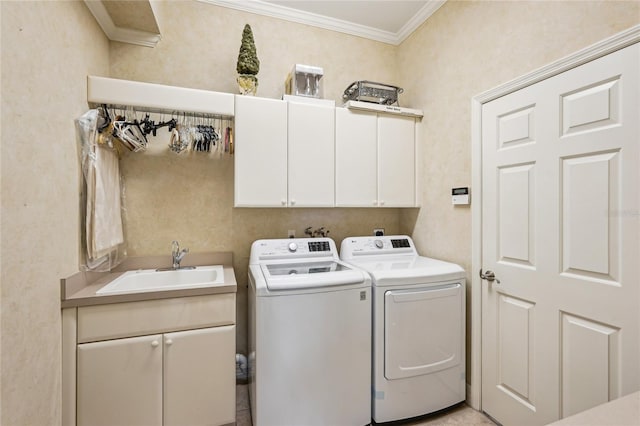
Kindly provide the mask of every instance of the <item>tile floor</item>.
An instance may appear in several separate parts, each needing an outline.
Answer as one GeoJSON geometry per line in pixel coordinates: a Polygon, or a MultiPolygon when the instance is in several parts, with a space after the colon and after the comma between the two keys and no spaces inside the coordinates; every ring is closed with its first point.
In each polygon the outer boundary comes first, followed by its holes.
{"type": "MultiPolygon", "coordinates": [[[[449,409],[430,415],[421,417],[412,421],[400,422],[394,422],[393,425],[410,426],[463,425],[467,426],[478,425],[496,425],[488,417],[464,404],[460,404],[449,409]]],[[[236,385],[236,426],[252,426],[249,406],[248,385],[236,385]]]]}

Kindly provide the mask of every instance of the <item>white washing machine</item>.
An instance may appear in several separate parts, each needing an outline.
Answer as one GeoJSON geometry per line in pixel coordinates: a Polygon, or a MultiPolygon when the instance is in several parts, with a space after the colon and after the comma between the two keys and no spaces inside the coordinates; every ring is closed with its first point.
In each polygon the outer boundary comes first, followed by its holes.
{"type": "Polygon", "coordinates": [[[383,236],[379,237],[354,237],[343,239],[341,246],[341,259],[368,272],[372,278],[373,302],[372,415],[374,421],[379,423],[415,417],[434,412],[465,400],[465,274],[462,268],[454,264],[419,256],[410,237],[406,236],[383,236]]]}
{"type": "Polygon", "coordinates": [[[339,260],[334,240],[328,238],[259,240],[252,244],[249,268],[249,370],[251,414],[254,426],[367,425],[371,420],[371,283],[368,274],[339,260]]]}

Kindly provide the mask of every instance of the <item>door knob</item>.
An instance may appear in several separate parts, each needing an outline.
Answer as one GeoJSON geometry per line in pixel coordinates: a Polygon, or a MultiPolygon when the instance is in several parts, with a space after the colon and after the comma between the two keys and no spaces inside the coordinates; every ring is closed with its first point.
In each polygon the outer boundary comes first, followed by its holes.
{"type": "Polygon", "coordinates": [[[484,273],[483,274],[482,269],[480,269],[479,274],[480,278],[489,282],[497,281],[496,282],[496,284],[500,284],[500,280],[496,278],[496,277],[493,271],[488,270],[484,273]]]}

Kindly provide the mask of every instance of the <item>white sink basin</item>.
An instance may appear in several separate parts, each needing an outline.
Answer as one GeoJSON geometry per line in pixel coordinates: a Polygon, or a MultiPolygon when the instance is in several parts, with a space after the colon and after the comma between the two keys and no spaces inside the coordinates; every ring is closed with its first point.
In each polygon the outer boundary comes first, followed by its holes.
{"type": "Polygon", "coordinates": [[[159,271],[154,269],[130,271],[126,272],[95,293],[97,294],[116,294],[186,289],[216,286],[220,286],[224,284],[223,265],[213,265],[211,266],[200,266],[193,269],[186,269],[159,271]]]}

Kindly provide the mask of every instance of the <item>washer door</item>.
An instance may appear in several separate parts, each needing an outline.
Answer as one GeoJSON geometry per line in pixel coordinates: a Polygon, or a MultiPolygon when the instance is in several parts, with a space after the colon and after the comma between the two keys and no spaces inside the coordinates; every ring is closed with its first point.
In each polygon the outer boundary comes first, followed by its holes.
{"type": "Polygon", "coordinates": [[[464,312],[462,286],[459,282],[445,285],[407,290],[393,290],[385,292],[385,377],[390,380],[429,374],[455,366],[461,362],[462,352],[464,312]]]}

